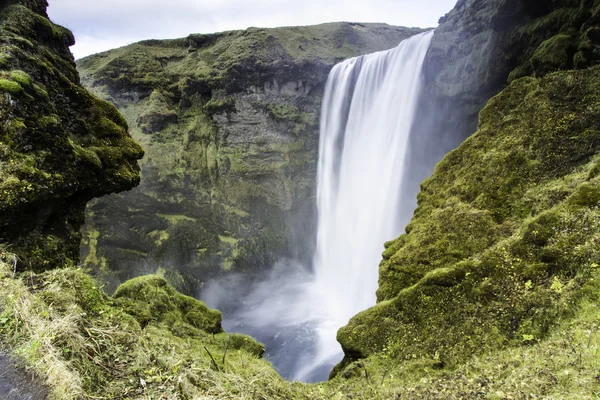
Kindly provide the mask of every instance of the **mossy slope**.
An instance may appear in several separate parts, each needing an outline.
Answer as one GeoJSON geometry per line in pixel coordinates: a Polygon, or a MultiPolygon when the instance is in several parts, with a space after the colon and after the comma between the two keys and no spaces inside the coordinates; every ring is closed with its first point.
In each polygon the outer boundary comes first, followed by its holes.
{"type": "Polygon", "coordinates": [[[338,60],[396,46],[403,39],[422,30],[375,24],[332,23],[317,26],[237,31],[206,35],[192,35],[180,40],[146,41],[79,60],[78,67],[87,86],[118,106],[132,127],[132,134],[145,148],[146,156],[142,164],[142,184],[133,191],[99,200],[88,207],[82,254],[86,264],[120,281],[160,269],[171,282],[192,295],[205,279],[231,271],[256,273],[258,268],[269,268],[282,255],[309,258],[313,225],[318,139],[318,118],[325,82],[329,71],[338,60]]]}
{"type": "Polygon", "coordinates": [[[265,348],[248,336],[223,333],[220,326],[221,316],[218,311],[208,309],[202,302],[179,294],[159,277],[142,277],[121,286],[115,299],[108,297],[90,276],[78,269],[53,270],[39,275],[24,274],[22,279],[14,279],[9,265],[3,264],[0,282],[3,294],[1,304],[0,333],[3,343],[11,345],[13,353],[23,359],[45,379],[55,399],[106,398],[193,398],[200,393],[210,393],[212,384],[209,377],[215,373],[231,374],[232,369],[238,372],[237,379],[250,376],[268,378],[274,382],[281,380],[265,361],[260,360],[265,348]]]}
{"type": "Polygon", "coordinates": [[[599,2],[589,0],[570,0],[534,2],[527,0],[460,0],[447,15],[440,19],[440,25],[436,30],[424,64],[425,93],[418,108],[418,121],[411,134],[409,158],[409,168],[411,175],[404,178],[414,183],[406,192],[406,202],[412,202],[418,192],[418,184],[433,172],[433,167],[446,153],[455,148],[477,129],[478,114],[490,98],[498,93],[512,80],[526,76],[540,77],[552,71],[586,68],[600,63],[600,37],[595,32],[600,31],[599,2]]]}
{"type": "MultiPolygon", "coordinates": [[[[495,399],[528,398],[593,398],[598,391],[597,375],[599,366],[600,336],[597,308],[598,295],[591,295],[572,310],[576,318],[556,324],[548,337],[542,339],[523,337],[518,347],[492,351],[470,359],[458,368],[444,367],[440,360],[412,355],[401,362],[389,352],[378,353],[359,363],[354,364],[330,382],[309,385],[287,382],[279,377],[269,363],[259,358],[265,348],[247,336],[221,333],[212,334],[180,319],[181,309],[177,304],[185,297],[176,293],[158,277],[142,277],[123,286],[119,299],[107,297],[93,279],[79,269],[56,270],[37,275],[12,276],[12,266],[0,261],[0,340],[12,347],[12,353],[45,380],[51,391],[50,399],[70,400],[86,398],[137,399],[159,398],[178,399],[335,400],[350,399],[462,399],[468,398],[495,399]],[[156,315],[156,300],[169,299],[156,315]],[[139,322],[139,312],[156,317],[139,322]]],[[[206,310],[205,317],[215,321],[216,311],[206,310]]],[[[202,303],[190,299],[199,309],[205,310],[202,303]]],[[[600,279],[596,268],[593,278],[600,279]]]]}
{"type": "Polygon", "coordinates": [[[481,113],[478,132],[445,157],[432,176],[422,184],[418,207],[405,235],[387,244],[380,270],[379,304],[355,317],[337,334],[346,354],[345,363],[372,355],[385,356],[398,361],[413,358],[428,359],[442,367],[457,365],[476,354],[526,342],[542,340],[562,318],[574,317],[581,301],[597,301],[600,225],[598,159],[596,155],[600,149],[599,103],[600,69],[596,67],[580,71],[556,72],[541,78],[521,78],[491,100],[481,113]]]}
{"type": "Polygon", "coordinates": [[[92,95],[81,86],[73,58],[67,48],[75,42],[71,32],[50,22],[46,14],[46,3],[42,1],[4,1],[0,5],[0,117],[3,122],[0,127],[0,241],[10,244],[19,257],[21,269],[44,269],[73,264],[78,258],[78,249],[81,236],[79,232],[86,202],[96,196],[131,188],[139,182],[139,170],[136,160],[142,156],[142,150],[127,133],[127,123],[111,104],[92,95]]]}

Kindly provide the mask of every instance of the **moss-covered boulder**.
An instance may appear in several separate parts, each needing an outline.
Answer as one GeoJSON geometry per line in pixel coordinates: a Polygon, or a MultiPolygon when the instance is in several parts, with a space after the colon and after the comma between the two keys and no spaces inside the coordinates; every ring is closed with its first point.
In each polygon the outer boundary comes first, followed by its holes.
{"type": "Polygon", "coordinates": [[[162,324],[174,332],[186,332],[186,327],[191,326],[209,333],[221,333],[221,312],[209,309],[203,302],[179,293],[162,278],[157,276],[143,276],[128,281],[119,286],[113,297],[118,300],[118,304],[134,317],[142,326],[146,326],[151,322],[162,324]]]}
{"type": "Polygon", "coordinates": [[[380,270],[379,305],[356,316],[337,335],[347,356],[339,371],[353,359],[383,355],[398,362],[413,358],[428,359],[443,366],[456,365],[475,354],[544,339],[558,322],[576,315],[582,301],[595,301],[600,293],[597,277],[600,249],[600,224],[598,158],[600,146],[600,67],[585,70],[551,73],[542,78],[523,78],[514,81],[481,111],[478,131],[438,165],[434,174],[422,184],[418,207],[405,235],[387,244],[380,270]]]}
{"type": "Polygon", "coordinates": [[[0,142],[0,242],[10,245],[19,258],[19,269],[40,270],[74,264],[79,258],[80,228],[83,223],[85,204],[92,198],[113,192],[129,189],[139,183],[139,169],[137,161],[144,153],[128,134],[126,121],[111,104],[96,97],[82,87],[69,48],[75,41],[71,32],[50,22],[46,13],[46,1],[5,1],[0,4],[0,142]]]}
{"type": "Polygon", "coordinates": [[[228,272],[248,272],[257,277],[257,270],[271,267],[283,255],[310,260],[314,224],[316,172],[318,145],[318,118],[327,75],[336,62],[353,56],[394,47],[404,39],[421,31],[382,24],[333,23],[314,26],[236,31],[207,35],[194,34],[184,39],[142,42],[78,60],[78,68],[87,87],[117,105],[129,122],[133,135],[145,148],[146,156],[142,162],[142,184],[131,192],[106,197],[88,206],[82,254],[85,264],[97,270],[115,284],[132,277],[166,270],[169,283],[184,282],[186,293],[195,295],[205,279],[228,272]]]}

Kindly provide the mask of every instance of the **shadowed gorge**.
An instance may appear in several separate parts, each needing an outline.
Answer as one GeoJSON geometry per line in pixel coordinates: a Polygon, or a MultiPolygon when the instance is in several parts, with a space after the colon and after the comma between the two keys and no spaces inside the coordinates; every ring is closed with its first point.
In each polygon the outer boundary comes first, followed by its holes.
{"type": "Polygon", "coordinates": [[[74,35],[49,21],[44,0],[0,1],[0,309],[0,392],[51,399],[321,399],[593,399],[600,396],[600,41],[600,0],[459,0],[434,31],[377,24],[347,23],[189,35],[183,39],[149,40],[74,61],[69,49],[74,35]]]}

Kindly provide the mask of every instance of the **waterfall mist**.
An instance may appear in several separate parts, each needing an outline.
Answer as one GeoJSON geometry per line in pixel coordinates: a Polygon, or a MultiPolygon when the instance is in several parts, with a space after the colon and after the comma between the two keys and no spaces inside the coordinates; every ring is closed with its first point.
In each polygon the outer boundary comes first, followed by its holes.
{"type": "MultiPolygon", "coordinates": [[[[402,204],[402,188],[409,136],[413,123],[422,84],[422,66],[434,32],[428,32],[403,41],[397,48],[347,60],[335,66],[329,75],[322,107],[317,188],[318,222],[316,248],[310,267],[293,261],[283,261],[274,266],[270,274],[240,300],[235,312],[230,315],[225,314],[223,323],[225,330],[250,334],[266,345],[270,360],[285,378],[303,381],[327,380],[328,372],[342,359],[342,351],[336,340],[336,332],[355,314],[375,304],[378,279],[378,267],[384,242],[399,236],[412,214],[414,203],[402,204]]],[[[241,282],[234,280],[213,282],[205,290],[203,297],[211,306],[219,307],[241,282]]]]}

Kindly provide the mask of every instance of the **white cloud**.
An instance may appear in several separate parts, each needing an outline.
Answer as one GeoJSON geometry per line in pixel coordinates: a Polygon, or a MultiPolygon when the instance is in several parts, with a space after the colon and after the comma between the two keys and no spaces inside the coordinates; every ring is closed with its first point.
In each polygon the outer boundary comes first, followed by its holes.
{"type": "Polygon", "coordinates": [[[437,25],[437,20],[454,6],[455,0],[257,0],[59,0],[50,0],[49,14],[52,20],[71,29],[75,33],[77,44],[71,49],[77,58],[144,39],[185,37],[190,33],[206,33],[246,28],[250,26],[269,27],[315,24],[334,21],[383,22],[394,25],[431,27],[437,25]]]}

